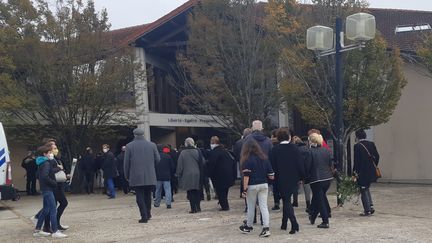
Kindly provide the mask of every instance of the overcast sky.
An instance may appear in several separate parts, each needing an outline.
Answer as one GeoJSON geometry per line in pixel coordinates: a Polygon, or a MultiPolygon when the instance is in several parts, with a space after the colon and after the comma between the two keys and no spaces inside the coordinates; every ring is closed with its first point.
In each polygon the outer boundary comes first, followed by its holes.
{"type": "MultiPolygon", "coordinates": [[[[112,29],[116,29],[126,27],[153,22],[154,21],[168,13],[187,1],[188,0],[94,0],[95,4],[98,9],[106,8],[108,12],[110,21],[112,25],[112,29]]],[[[381,8],[409,9],[418,10],[423,10],[432,11],[432,0],[369,0],[370,7],[381,8]]]]}

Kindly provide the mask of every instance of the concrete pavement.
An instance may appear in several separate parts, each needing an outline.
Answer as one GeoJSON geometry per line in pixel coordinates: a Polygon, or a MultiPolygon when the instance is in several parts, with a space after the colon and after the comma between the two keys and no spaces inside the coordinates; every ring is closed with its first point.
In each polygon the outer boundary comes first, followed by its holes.
{"type": "MultiPolygon", "coordinates": [[[[374,184],[371,190],[377,212],[371,217],[359,217],[358,213],[362,211],[361,206],[348,203],[342,208],[333,210],[330,222],[330,229],[319,229],[314,225],[310,225],[304,210],[305,205],[303,194],[299,195],[300,207],[295,209],[296,215],[300,225],[300,232],[294,235],[289,235],[287,231],[280,231],[280,225],[282,212],[270,211],[271,220],[270,227],[272,235],[268,238],[258,238],[262,226],[255,224],[253,233],[244,236],[237,230],[245,216],[243,212],[244,206],[243,200],[239,198],[238,187],[230,189],[230,202],[231,210],[227,212],[219,212],[216,200],[206,201],[202,203],[203,212],[196,214],[188,214],[189,205],[184,192],[176,194],[172,209],[167,209],[162,201],[161,207],[152,209],[153,218],[146,224],[138,224],[139,215],[134,196],[130,195],[123,195],[119,190],[117,199],[109,200],[103,194],[81,195],[67,195],[69,202],[61,223],[72,227],[65,232],[69,237],[55,242],[213,242],[432,242],[432,186],[384,184],[374,184]]],[[[22,197],[21,201],[15,202],[10,201],[0,203],[0,242],[50,242],[53,238],[32,238],[33,223],[28,219],[42,207],[41,197],[22,197]]],[[[336,205],[336,196],[332,192],[329,198],[331,205],[336,205]]],[[[272,197],[269,196],[269,208],[273,203],[272,197]]]]}

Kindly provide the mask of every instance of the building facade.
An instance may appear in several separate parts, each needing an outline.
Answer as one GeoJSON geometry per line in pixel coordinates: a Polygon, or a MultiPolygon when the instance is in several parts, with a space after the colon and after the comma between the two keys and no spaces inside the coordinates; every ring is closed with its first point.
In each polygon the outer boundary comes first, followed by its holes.
{"type": "MultiPolygon", "coordinates": [[[[232,144],[235,138],[229,135],[229,131],[223,128],[223,123],[216,117],[205,115],[188,114],[180,105],[182,94],[178,84],[179,80],[173,80],[172,66],[176,61],[176,55],[177,51],[185,48],[188,40],[187,31],[187,19],[189,14],[198,1],[190,0],[156,21],[152,23],[110,31],[111,38],[114,45],[118,47],[132,46],[135,52],[136,60],[141,66],[145,75],[137,75],[135,79],[136,113],[138,120],[138,126],[144,129],[146,138],[158,143],[170,144],[174,147],[180,146],[186,137],[192,136],[197,140],[202,140],[207,144],[210,136],[216,135],[220,136],[224,144],[232,144]]],[[[415,44],[419,39],[421,31],[429,31],[432,23],[432,12],[386,9],[369,9],[368,11],[376,17],[377,27],[391,47],[400,48],[406,62],[403,70],[408,82],[397,107],[389,122],[373,128],[368,133],[370,139],[376,142],[381,158],[380,166],[383,174],[383,181],[423,183],[432,183],[432,163],[429,158],[428,147],[430,130],[428,126],[432,123],[432,114],[428,105],[432,103],[432,96],[427,94],[432,88],[432,80],[431,75],[417,64],[410,61],[415,54],[415,44]]],[[[26,155],[26,149],[12,141],[12,159],[15,168],[14,175],[16,186],[21,189],[25,188],[24,171],[19,169],[21,160],[26,155]]],[[[288,113],[281,111],[275,115],[275,123],[280,126],[289,126],[297,130],[301,135],[307,127],[296,112],[288,113]]]]}

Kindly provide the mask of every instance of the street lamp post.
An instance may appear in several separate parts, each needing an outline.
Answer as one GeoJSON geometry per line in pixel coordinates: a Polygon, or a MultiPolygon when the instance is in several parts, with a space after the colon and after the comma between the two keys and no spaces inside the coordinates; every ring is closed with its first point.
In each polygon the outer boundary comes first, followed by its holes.
{"type": "Polygon", "coordinates": [[[337,134],[336,149],[336,160],[339,167],[338,169],[341,169],[341,165],[344,172],[345,170],[343,167],[343,131],[344,127],[343,120],[343,87],[344,83],[342,77],[342,55],[341,51],[342,49],[341,40],[341,36],[343,39],[342,24],[342,20],[339,16],[336,19],[335,31],[336,29],[335,56],[335,67],[336,95],[335,105],[336,115],[335,128],[337,134]]]}
{"type": "Polygon", "coordinates": [[[335,93],[336,97],[335,101],[336,119],[335,117],[336,147],[336,151],[335,158],[337,163],[344,173],[346,173],[346,166],[343,162],[343,151],[344,147],[343,138],[344,129],[343,114],[343,92],[344,84],[342,74],[342,52],[361,48],[365,47],[365,41],[373,39],[375,35],[376,25],[374,16],[366,13],[357,13],[347,17],[346,22],[346,28],[347,38],[356,42],[352,45],[344,46],[344,37],[342,19],[339,17],[336,18],[335,30],[335,34],[333,34],[333,29],[323,26],[313,26],[307,30],[307,48],[316,51],[316,55],[319,57],[331,55],[335,54],[335,74],[336,88],[335,93]]]}

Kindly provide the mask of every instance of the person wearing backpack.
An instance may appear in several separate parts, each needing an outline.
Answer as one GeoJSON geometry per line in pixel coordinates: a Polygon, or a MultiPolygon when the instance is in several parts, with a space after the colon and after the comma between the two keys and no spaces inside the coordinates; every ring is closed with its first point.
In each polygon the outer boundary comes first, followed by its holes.
{"type": "Polygon", "coordinates": [[[210,145],[212,150],[210,153],[209,161],[207,165],[208,174],[211,179],[217,193],[220,206],[221,206],[221,211],[229,211],[228,195],[229,189],[234,183],[237,175],[237,169],[235,160],[224,147],[220,144],[220,140],[217,136],[213,136],[210,141],[210,145]]]}

